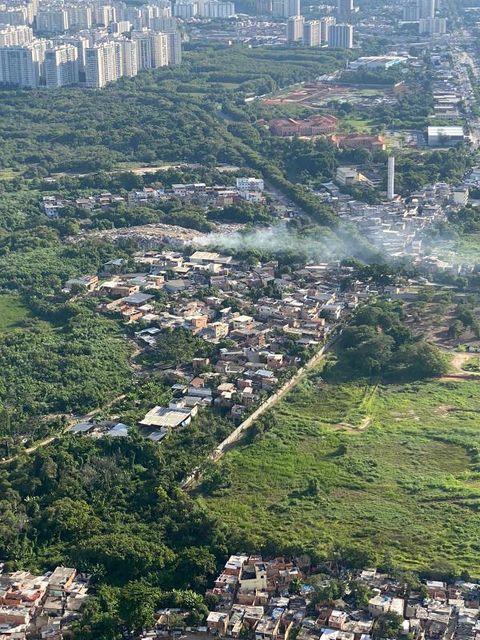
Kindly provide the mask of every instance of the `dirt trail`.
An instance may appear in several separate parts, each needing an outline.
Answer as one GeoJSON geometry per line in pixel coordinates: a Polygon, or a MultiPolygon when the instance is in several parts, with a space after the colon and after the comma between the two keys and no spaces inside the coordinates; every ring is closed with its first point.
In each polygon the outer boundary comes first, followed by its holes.
{"type": "Polygon", "coordinates": [[[460,352],[448,352],[452,357],[451,363],[453,371],[452,372],[441,377],[439,381],[462,381],[480,379],[480,372],[471,371],[467,371],[462,368],[469,360],[480,357],[480,354],[460,352]]]}

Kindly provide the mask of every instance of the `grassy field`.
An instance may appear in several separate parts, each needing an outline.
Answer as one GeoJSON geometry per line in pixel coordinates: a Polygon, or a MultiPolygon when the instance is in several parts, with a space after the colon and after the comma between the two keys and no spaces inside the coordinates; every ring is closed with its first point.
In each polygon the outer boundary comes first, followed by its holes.
{"type": "Polygon", "coordinates": [[[275,408],[268,419],[272,427],[252,443],[245,444],[228,454],[225,462],[231,467],[231,486],[215,496],[204,496],[208,507],[227,523],[232,540],[247,540],[251,546],[263,547],[266,543],[313,545],[323,552],[336,543],[362,545],[366,540],[378,550],[379,559],[390,556],[397,565],[410,568],[433,567],[447,561],[480,577],[480,465],[475,447],[480,445],[480,398],[478,382],[433,382],[373,388],[352,385],[328,386],[313,374],[275,408]],[[311,496],[306,489],[311,479],[317,479],[319,494],[311,496]]]}
{"type": "Polygon", "coordinates": [[[20,322],[30,316],[28,309],[26,309],[18,297],[14,295],[6,294],[0,294],[0,333],[4,333],[19,326],[20,322]]]}

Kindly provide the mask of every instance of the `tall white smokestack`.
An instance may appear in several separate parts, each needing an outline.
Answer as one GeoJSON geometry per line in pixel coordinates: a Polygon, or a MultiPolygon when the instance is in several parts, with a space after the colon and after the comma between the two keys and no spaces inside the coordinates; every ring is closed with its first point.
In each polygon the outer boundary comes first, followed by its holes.
{"type": "Polygon", "coordinates": [[[387,196],[388,200],[393,200],[395,196],[395,159],[393,155],[388,158],[388,167],[387,190],[387,196]]]}

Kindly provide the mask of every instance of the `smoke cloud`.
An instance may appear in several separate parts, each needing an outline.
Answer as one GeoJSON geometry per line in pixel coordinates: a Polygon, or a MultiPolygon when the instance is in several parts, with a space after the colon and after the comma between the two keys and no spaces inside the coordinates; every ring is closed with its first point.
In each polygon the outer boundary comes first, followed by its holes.
{"type": "Polygon", "coordinates": [[[324,234],[317,233],[315,237],[303,235],[294,230],[290,229],[285,225],[279,225],[271,227],[253,230],[245,232],[239,232],[221,233],[215,232],[199,238],[195,238],[192,242],[195,246],[211,247],[220,250],[230,250],[239,251],[258,250],[271,253],[292,252],[305,255],[307,259],[323,261],[335,259],[345,255],[343,244],[332,232],[326,230],[324,234]]]}

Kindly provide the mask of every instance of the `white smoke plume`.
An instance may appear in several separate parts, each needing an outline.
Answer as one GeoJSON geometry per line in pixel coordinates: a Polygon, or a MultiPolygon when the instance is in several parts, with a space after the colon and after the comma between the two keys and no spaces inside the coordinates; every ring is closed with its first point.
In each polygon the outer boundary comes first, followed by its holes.
{"type": "Polygon", "coordinates": [[[324,234],[313,237],[305,236],[292,229],[288,229],[286,225],[280,225],[243,232],[237,232],[223,233],[215,232],[199,238],[195,238],[192,242],[195,246],[201,246],[227,250],[246,251],[255,249],[271,253],[290,252],[305,254],[309,260],[329,260],[341,257],[345,255],[343,244],[332,232],[326,230],[324,234]]]}

